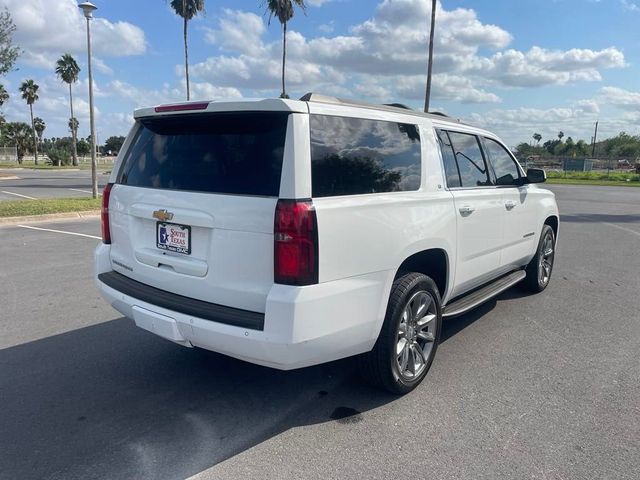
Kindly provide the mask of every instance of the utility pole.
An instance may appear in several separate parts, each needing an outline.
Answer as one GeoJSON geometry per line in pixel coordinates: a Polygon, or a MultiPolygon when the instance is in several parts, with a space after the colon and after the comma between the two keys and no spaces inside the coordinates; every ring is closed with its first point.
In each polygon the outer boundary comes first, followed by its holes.
{"type": "Polygon", "coordinates": [[[427,80],[424,111],[425,113],[429,113],[429,109],[431,90],[432,70],[433,64],[433,48],[434,38],[435,20],[437,0],[432,0],[431,15],[431,22],[429,43],[428,66],[427,80]]]}
{"type": "Polygon", "coordinates": [[[595,129],[593,138],[592,153],[592,157],[595,158],[595,151],[597,138],[598,122],[597,120],[595,124],[595,129]]]}

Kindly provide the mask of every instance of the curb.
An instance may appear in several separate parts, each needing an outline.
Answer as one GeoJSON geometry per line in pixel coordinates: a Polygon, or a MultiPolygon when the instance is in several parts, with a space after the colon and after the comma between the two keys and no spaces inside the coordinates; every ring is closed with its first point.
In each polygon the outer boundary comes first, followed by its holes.
{"type": "Polygon", "coordinates": [[[38,215],[11,217],[0,218],[0,225],[12,225],[16,224],[27,223],[73,219],[92,218],[100,216],[100,210],[89,210],[91,211],[69,212],[38,215]]]}

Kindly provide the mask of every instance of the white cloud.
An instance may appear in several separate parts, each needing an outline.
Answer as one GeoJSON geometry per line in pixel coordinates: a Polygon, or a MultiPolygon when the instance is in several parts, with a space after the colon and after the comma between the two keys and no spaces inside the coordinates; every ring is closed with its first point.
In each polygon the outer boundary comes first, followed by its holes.
{"type": "MultiPolygon", "coordinates": [[[[555,139],[561,129],[567,137],[571,136],[574,140],[583,139],[589,139],[593,129],[594,123],[598,118],[599,109],[595,101],[587,99],[575,103],[573,107],[541,109],[536,108],[495,109],[479,114],[473,114],[467,119],[474,124],[489,129],[503,138],[513,148],[517,143],[529,140],[535,131],[543,135],[543,140],[555,139]]],[[[609,131],[618,127],[610,123],[606,127],[609,131]]]]}
{"type": "MultiPolygon", "coordinates": [[[[185,101],[185,95],[183,89],[178,87],[173,87],[168,84],[164,84],[161,89],[148,89],[135,86],[119,80],[114,80],[106,86],[106,90],[110,95],[118,97],[125,100],[134,108],[144,106],[150,106],[165,103],[181,101],[185,101]]],[[[235,88],[223,87],[217,87],[205,82],[191,82],[192,100],[211,100],[225,98],[238,98],[242,97],[241,93],[235,88]]]]}
{"type": "Polygon", "coordinates": [[[624,10],[632,12],[640,12],[640,7],[639,5],[628,0],[621,0],[621,4],[624,10]]]}
{"type": "MultiPolygon", "coordinates": [[[[69,52],[77,55],[86,54],[86,21],[75,0],[3,0],[4,5],[9,9],[16,26],[15,40],[26,52],[20,60],[30,65],[43,68],[50,68],[62,53],[69,52]]],[[[99,56],[118,57],[143,54],[146,50],[147,44],[143,30],[133,24],[121,21],[113,22],[100,17],[98,9],[91,24],[93,52],[99,56]]]]}
{"type": "MultiPolygon", "coordinates": [[[[428,30],[425,26],[430,14],[430,2],[426,0],[384,0],[378,5],[372,18],[352,27],[348,35],[326,36],[307,38],[297,31],[288,32],[287,82],[293,92],[321,91],[338,86],[352,90],[367,98],[386,101],[417,100],[423,97],[426,68],[428,30]]],[[[438,4],[435,55],[433,100],[449,100],[467,103],[495,103],[500,101],[499,95],[490,89],[570,84],[587,81],[601,81],[601,70],[626,66],[622,52],[613,47],[600,50],[582,49],[556,50],[533,47],[525,52],[506,48],[512,41],[511,34],[498,26],[482,23],[474,10],[459,8],[447,10],[438,4]]],[[[266,24],[264,19],[254,14],[226,9],[216,29],[207,30],[206,38],[224,50],[224,54],[210,57],[191,66],[191,71],[195,79],[221,86],[234,87],[262,94],[271,94],[279,89],[281,61],[281,41],[266,41],[266,24]]]]}
{"type": "Polygon", "coordinates": [[[640,109],[640,92],[634,92],[615,87],[607,86],[600,90],[602,102],[611,105],[622,108],[635,110],[640,109]]]}
{"type": "Polygon", "coordinates": [[[306,3],[311,6],[316,7],[320,7],[334,0],[307,0],[306,3]]]}

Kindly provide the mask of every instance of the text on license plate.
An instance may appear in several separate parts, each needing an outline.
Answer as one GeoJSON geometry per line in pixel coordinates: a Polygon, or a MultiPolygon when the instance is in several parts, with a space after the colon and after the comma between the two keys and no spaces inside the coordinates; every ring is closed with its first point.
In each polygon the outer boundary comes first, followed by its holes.
{"type": "Polygon", "coordinates": [[[189,254],[191,253],[191,227],[187,225],[174,224],[163,222],[157,222],[157,233],[156,237],[157,241],[157,248],[178,253],[189,254]]]}

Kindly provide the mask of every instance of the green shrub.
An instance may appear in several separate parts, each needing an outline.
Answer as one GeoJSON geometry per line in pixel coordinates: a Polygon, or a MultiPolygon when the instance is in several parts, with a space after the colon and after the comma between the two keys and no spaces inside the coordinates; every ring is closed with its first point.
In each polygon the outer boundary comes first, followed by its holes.
{"type": "Polygon", "coordinates": [[[71,164],[71,154],[67,150],[59,148],[51,148],[48,153],[48,156],[53,166],[65,166],[71,164]]]}

